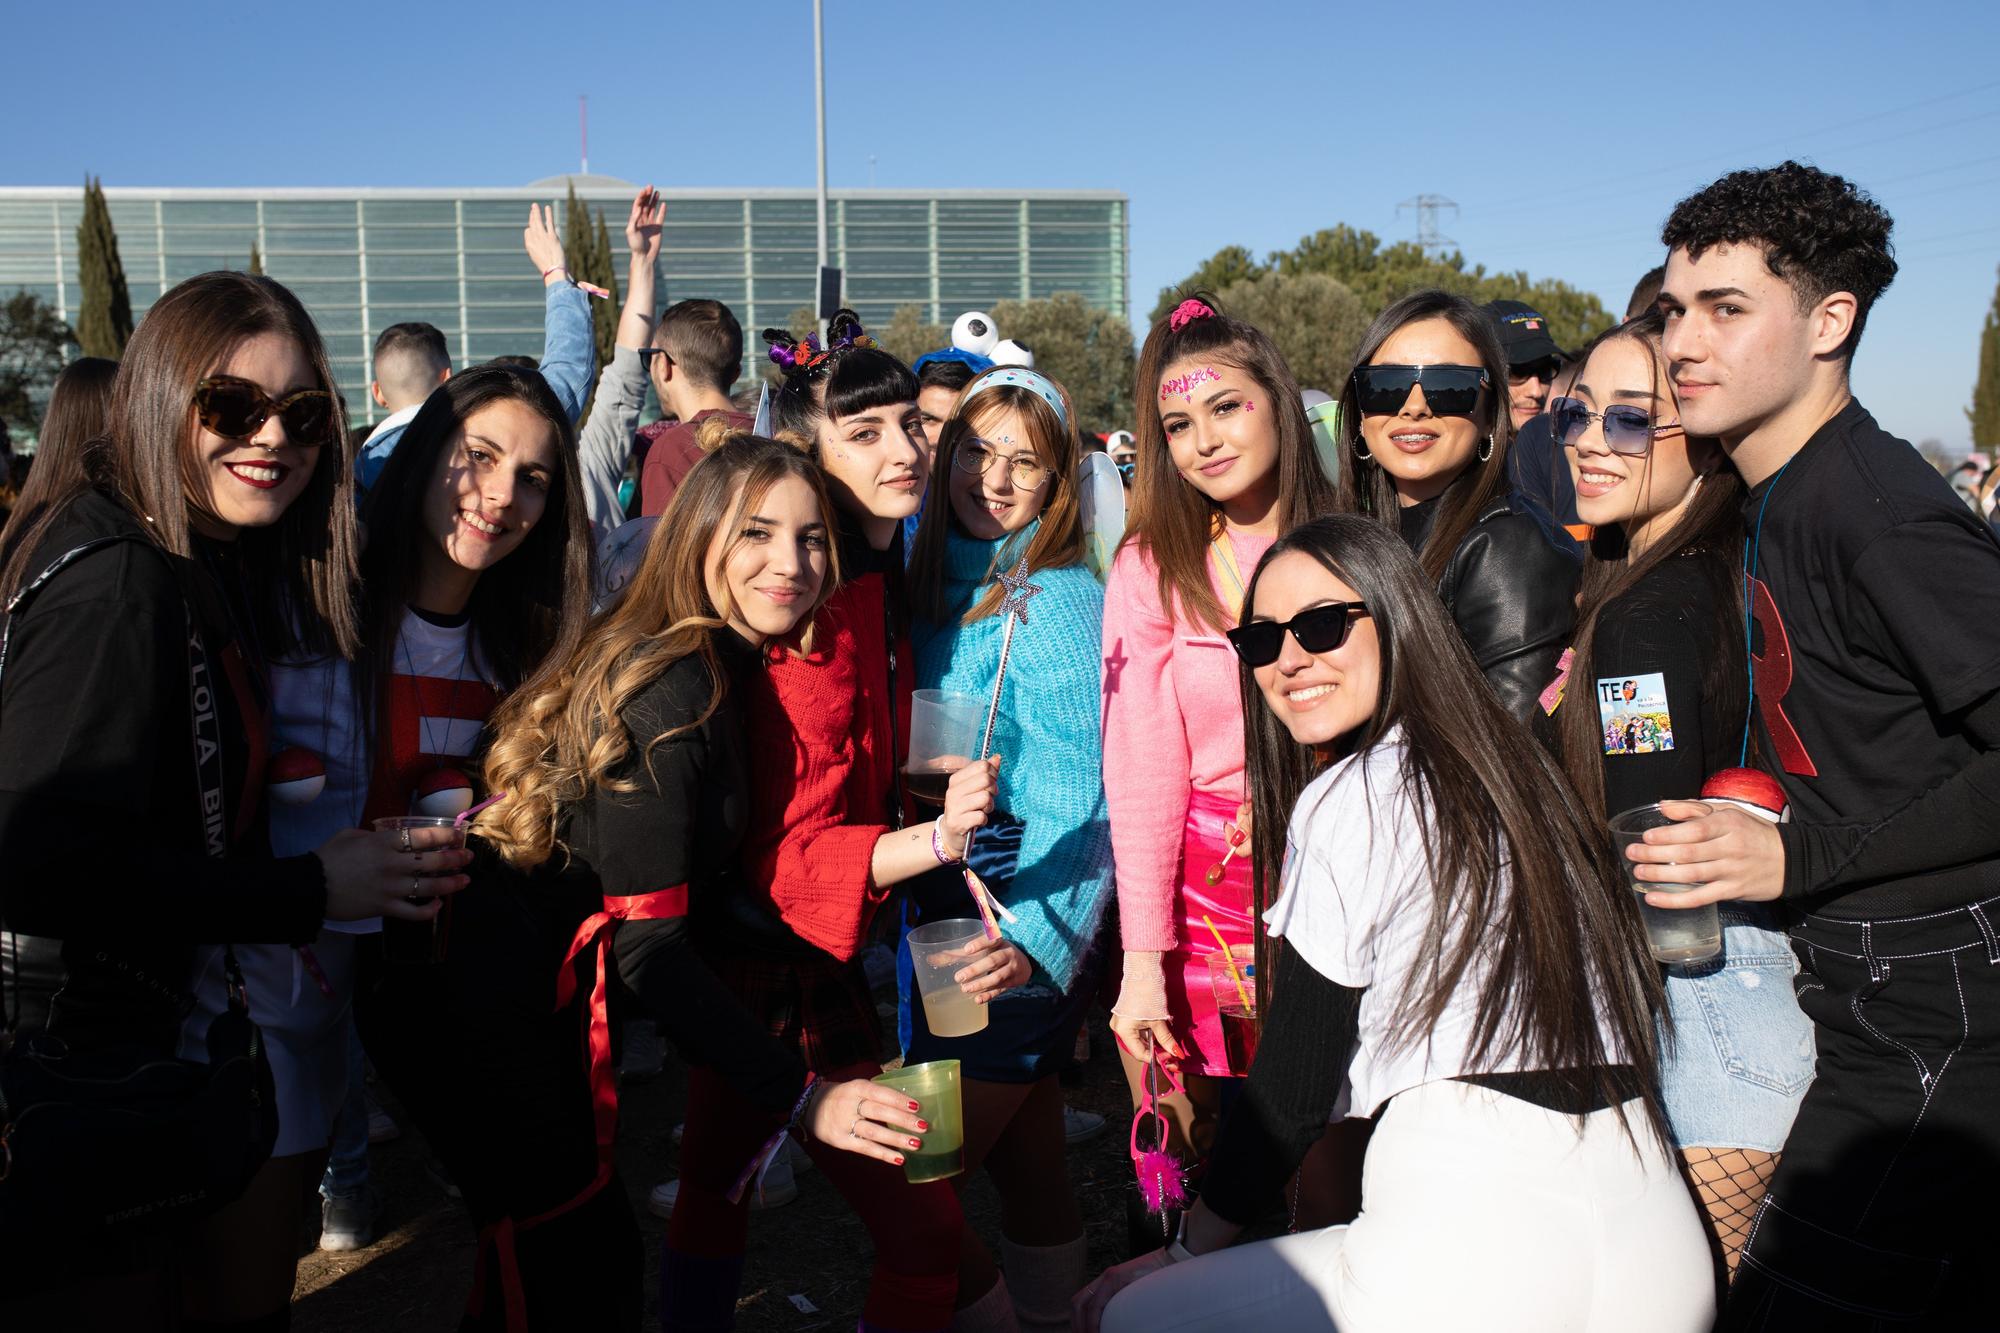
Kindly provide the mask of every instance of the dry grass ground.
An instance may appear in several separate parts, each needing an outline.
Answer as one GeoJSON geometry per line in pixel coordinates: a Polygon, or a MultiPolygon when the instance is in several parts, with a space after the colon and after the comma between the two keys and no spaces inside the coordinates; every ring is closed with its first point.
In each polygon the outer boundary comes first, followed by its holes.
{"type": "MultiPolygon", "coordinates": [[[[422,1138],[407,1128],[402,1138],[373,1149],[371,1170],[383,1204],[379,1241],[368,1249],[346,1254],[311,1253],[301,1262],[292,1325],[296,1333],[390,1330],[416,1333],[457,1328],[474,1264],[473,1232],[460,1206],[427,1174],[422,1138]]],[[[800,1176],[800,1196],[790,1205],[753,1215],[738,1329],[796,1332],[854,1328],[867,1284],[869,1246],[864,1230],[818,1172],[800,1176]],[[804,1315],[788,1299],[796,1292],[819,1311],[804,1315]]],[[[1092,1015],[1093,1057],[1076,1085],[1064,1089],[1071,1103],[1107,1115],[1107,1132],[1069,1152],[1070,1175],[1092,1243],[1092,1272],[1123,1258],[1126,1242],[1124,1193],[1134,1188],[1125,1148],[1130,1111],[1102,1011],[1092,1015]]],[[[673,1174],[677,1151],[669,1135],[685,1101],[685,1077],[671,1057],[661,1078],[623,1091],[619,1165],[647,1240],[645,1329],[657,1327],[657,1249],[665,1224],[645,1211],[643,1199],[654,1183],[673,1174]]],[[[965,1199],[972,1226],[991,1244],[998,1240],[997,1201],[990,1184],[977,1176],[966,1184],[965,1199]]]]}

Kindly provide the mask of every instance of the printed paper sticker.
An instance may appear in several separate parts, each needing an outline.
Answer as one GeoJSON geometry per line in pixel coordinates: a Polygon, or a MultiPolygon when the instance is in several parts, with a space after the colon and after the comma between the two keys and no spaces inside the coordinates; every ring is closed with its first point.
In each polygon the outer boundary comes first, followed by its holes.
{"type": "Polygon", "coordinates": [[[1601,721],[1604,750],[1606,755],[1647,754],[1674,750],[1673,728],[1667,700],[1663,673],[1653,673],[1635,676],[1599,678],[1595,683],[1601,721]]]}

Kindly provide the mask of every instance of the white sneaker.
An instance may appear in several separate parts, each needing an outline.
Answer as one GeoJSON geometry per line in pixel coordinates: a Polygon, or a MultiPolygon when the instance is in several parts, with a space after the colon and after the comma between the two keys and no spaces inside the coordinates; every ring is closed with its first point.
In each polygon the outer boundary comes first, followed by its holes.
{"type": "Polygon", "coordinates": [[[346,1252],[365,1248],[374,1242],[377,1204],[371,1191],[364,1190],[353,1195],[322,1198],[322,1227],[318,1247],[321,1251],[346,1252]]]}
{"type": "MultiPolygon", "coordinates": [[[[775,1155],[759,1178],[751,1194],[750,1207],[753,1212],[785,1205],[796,1199],[799,1193],[793,1170],[786,1154],[781,1152],[775,1155]]],[[[678,1196],[680,1181],[676,1178],[657,1185],[648,1195],[647,1208],[652,1214],[663,1219],[670,1218],[678,1196]]]]}
{"type": "MultiPolygon", "coordinates": [[[[788,1163],[794,1174],[805,1174],[816,1170],[816,1165],[807,1150],[788,1134],[785,1138],[780,1156],[788,1163]]],[[[681,1145],[684,1137],[685,1121],[672,1126],[671,1139],[676,1146],[681,1145]]]]}
{"type": "Polygon", "coordinates": [[[1064,1132],[1066,1145],[1075,1145],[1090,1141],[1105,1131],[1106,1118],[1099,1114],[1064,1105],[1064,1132]]]}

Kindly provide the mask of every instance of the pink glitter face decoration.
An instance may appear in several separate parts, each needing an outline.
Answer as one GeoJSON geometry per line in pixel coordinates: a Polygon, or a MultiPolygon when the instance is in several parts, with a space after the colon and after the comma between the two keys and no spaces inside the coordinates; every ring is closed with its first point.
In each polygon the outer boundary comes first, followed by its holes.
{"type": "Polygon", "coordinates": [[[1160,398],[1163,402],[1178,395],[1191,405],[1194,391],[1202,383],[1219,381],[1221,377],[1211,368],[1206,367],[1163,381],[1160,388],[1160,398]]]}
{"type": "Polygon", "coordinates": [[[1247,412],[1254,412],[1255,408],[1254,402],[1246,399],[1244,406],[1244,410],[1247,412]]]}

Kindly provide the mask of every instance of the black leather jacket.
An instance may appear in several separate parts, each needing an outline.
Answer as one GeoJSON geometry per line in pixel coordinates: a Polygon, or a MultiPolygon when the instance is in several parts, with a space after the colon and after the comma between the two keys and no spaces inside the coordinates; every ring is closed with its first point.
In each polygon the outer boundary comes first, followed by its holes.
{"type": "MultiPolygon", "coordinates": [[[[1508,497],[1490,503],[1452,554],[1437,589],[1476,661],[1503,704],[1516,718],[1528,719],[1543,688],[1555,677],[1557,660],[1574,629],[1576,593],[1580,576],[1580,564],[1551,545],[1531,513],[1508,497]]],[[[1429,531],[1435,510],[1434,502],[1403,511],[1402,536],[1418,551],[1429,531]]]]}

